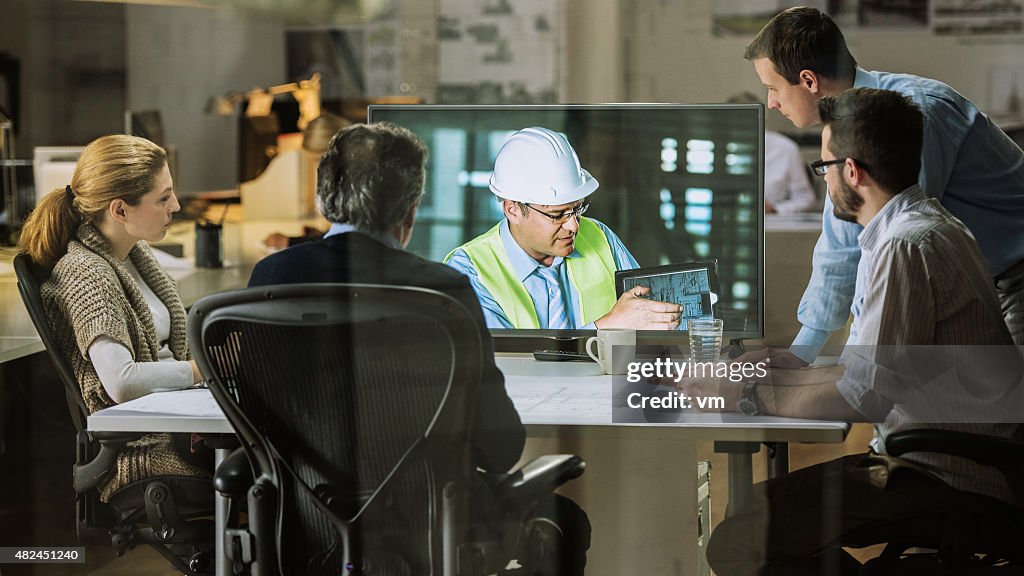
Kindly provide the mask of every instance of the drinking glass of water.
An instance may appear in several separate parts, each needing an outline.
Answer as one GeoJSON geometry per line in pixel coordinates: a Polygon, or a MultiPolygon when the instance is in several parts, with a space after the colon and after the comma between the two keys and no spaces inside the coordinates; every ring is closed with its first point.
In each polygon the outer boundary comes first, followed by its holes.
{"type": "Polygon", "coordinates": [[[690,354],[692,362],[715,362],[719,360],[722,348],[723,332],[723,319],[715,319],[699,318],[688,320],[688,326],[690,349],[690,354]]]}

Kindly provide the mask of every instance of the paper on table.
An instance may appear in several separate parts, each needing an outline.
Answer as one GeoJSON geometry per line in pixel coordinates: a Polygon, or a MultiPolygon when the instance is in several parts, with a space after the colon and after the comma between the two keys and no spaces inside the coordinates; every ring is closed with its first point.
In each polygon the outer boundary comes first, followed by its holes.
{"type": "Polygon", "coordinates": [[[203,389],[187,389],[177,391],[152,393],[124,404],[118,405],[117,408],[134,412],[156,415],[184,415],[198,417],[223,418],[223,414],[209,390],[203,389]]]}
{"type": "Polygon", "coordinates": [[[596,419],[611,419],[611,395],[610,384],[596,379],[586,379],[567,377],[550,377],[538,382],[531,382],[521,378],[510,377],[516,380],[514,386],[508,386],[510,397],[518,412],[524,416],[524,424],[570,424],[578,422],[592,422],[596,419]],[[586,383],[582,380],[595,380],[586,383]]]}

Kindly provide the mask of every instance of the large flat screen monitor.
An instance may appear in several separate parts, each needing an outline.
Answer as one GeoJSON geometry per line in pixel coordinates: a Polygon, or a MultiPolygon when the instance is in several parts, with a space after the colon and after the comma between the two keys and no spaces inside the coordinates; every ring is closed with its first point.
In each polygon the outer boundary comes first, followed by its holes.
{"type": "MultiPolygon", "coordinates": [[[[501,206],[488,186],[497,154],[510,135],[524,128],[538,126],[563,134],[575,150],[582,167],[600,182],[584,218],[599,220],[615,233],[642,268],[712,260],[717,262],[717,287],[713,315],[723,319],[726,338],[763,338],[764,237],[763,186],[764,108],[758,104],[662,105],[617,104],[604,105],[487,106],[377,105],[369,107],[369,122],[387,121],[408,128],[422,138],[430,150],[425,197],[419,210],[410,250],[429,259],[441,261],[454,249],[488,231],[504,218],[501,206]]],[[[587,336],[594,331],[499,328],[491,325],[494,336],[587,336]]],[[[678,341],[681,332],[642,331],[639,336],[647,342],[678,341]]]]}

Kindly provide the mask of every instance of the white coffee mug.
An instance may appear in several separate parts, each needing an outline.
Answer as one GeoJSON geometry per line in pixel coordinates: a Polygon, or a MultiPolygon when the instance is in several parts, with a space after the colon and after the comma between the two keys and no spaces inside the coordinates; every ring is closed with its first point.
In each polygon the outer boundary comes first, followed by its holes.
{"type": "Polygon", "coordinates": [[[636,330],[625,328],[608,328],[597,330],[597,336],[589,338],[586,344],[586,353],[601,366],[603,373],[620,375],[627,373],[629,363],[635,359],[636,337],[636,330]],[[596,342],[598,345],[596,354],[593,350],[593,346],[596,342]]]}

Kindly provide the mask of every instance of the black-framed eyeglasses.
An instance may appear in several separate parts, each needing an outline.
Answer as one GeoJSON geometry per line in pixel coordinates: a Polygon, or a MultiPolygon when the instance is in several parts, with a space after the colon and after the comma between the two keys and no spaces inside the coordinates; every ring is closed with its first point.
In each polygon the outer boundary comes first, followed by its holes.
{"type": "Polygon", "coordinates": [[[590,205],[590,201],[585,201],[573,209],[566,210],[558,214],[552,214],[540,210],[527,203],[526,206],[532,210],[549,218],[553,224],[561,225],[567,222],[570,218],[574,217],[578,218],[584,214],[588,209],[590,205]]]}
{"type": "Polygon", "coordinates": [[[832,160],[823,160],[819,159],[808,164],[813,173],[818,176],[823,176],[827,174],[829,166],[834,165],[841,164],[845,162],[847,158],[839,158],[832,160]]]}

